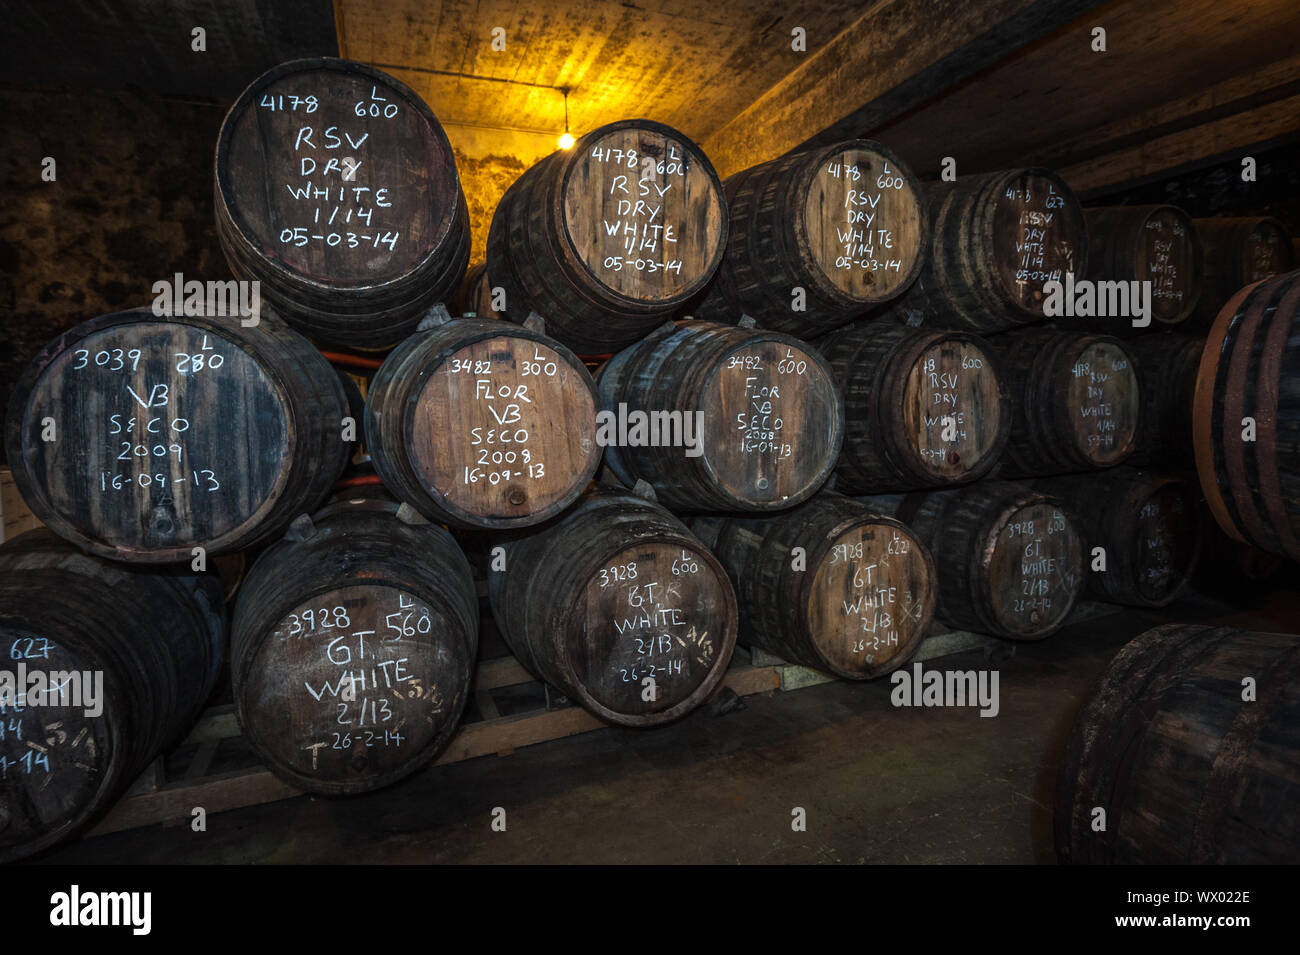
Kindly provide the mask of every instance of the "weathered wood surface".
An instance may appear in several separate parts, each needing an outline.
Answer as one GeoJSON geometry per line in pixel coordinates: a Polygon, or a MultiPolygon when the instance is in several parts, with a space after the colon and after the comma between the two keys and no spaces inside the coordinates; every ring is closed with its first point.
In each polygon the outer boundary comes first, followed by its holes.
{"type": "Polygon", "coordinates": [[[994,333],[1043,320],[1046,282],[1064,282],[1067,271],[1081,277],[1087,268],[1088,246],[1083,212],[1075,196],[1059,175],[1044,168],[1027,168],[960,178],[955,182],[928,183],[924,189],[932,223],[930,247],[917,282],[888,311],[895,320],[909,324],[994,333]]]}
{"type": "Polygon", "coordinates": [[[533,311],[544,320],[547,333],[581,354],[609,354],[644,337],[704,287],[720,263],[727,237],[728,219],[722,185],[706,156],[690,140],[669,127],[644,120],[629,120],[604,126],[582,136],[571,150],[555,152],[524,173],[505,194],[494,215],[487,246],[488,286],[505,289],[504,317],[522,324],[533,311]]]}
{"type": "MultiPolygon", "coordinates": [[[[1144,130],[1133,138],[1133,142],[1097,157],[1061,168],[1061,175],[1079,195],[1087,198],[1166,179],[1180,170],[1199,168],[1230,158],[1235,160],[1247,150],[1296,133],[1296,116],[1300,114],[1300,97],[1290,84],[1279,89],[1284,95],[1247,96],[1226,110],[1219,108],[1180,118],[1165,127],[1144,130]]],[[[1205,98],[1197,96],[1191,102],[1203,106],[1205,98]]]]}
{"type": "Polygon", "coordinates": [[[691,526],[725,566],[736,591],[740,612],[741,642],[841,677],[860,680],[881,676],[906,663],[915,652],[933,616],[937,584],[933,562],[927,549],[905,525],[843,495],[823,491],[798,507],[768,517],[696,517],[691,526]],[[794,567],[795,547],[804,549],[803,565],[794,567]]]}
{"type": "Polygon", "coordinates": [[[597,382],[602,410],[617,415],[679,413],[683,428],[670,431],[667,421],[658,426],[660,441],[653,445],[649,424],[638,439],[629,422],[627,441],[605,448],[605,463],[622,482],[631,487],[639,478],[648,481],[665,507],[687,511],[756,511],[784,509],[807,499],[829,478],[839,452],[844,426],[843,404],[826,361],[808,345],[784,334],[685,320],[617,354],[601,370],[597,382]],[[697,444],[694,450],[675,437],[688,426],[697,444]]]}
{"type": "MultiPolygon", "coordinates": [[[[925,179],[937,177],[945,154],[957,157],[959,174],[972,174],[1016,164],[1034,164],[1058,169],[1128,150],[1157,164],[1169,156],[1165,149],[1149,144],[1166,134],[1206,125],[1211,119],[1238,115],[1296,92],[1300,69],[1294,38],[1300,30],[1300,10],[1283,0],[1113,0],[1093,14],[1078,17],[1018,51],[1008,47],[1004,57],[972,82],[962,83],[869,133],[893,146],[925,179]],[[1108,43],[1105,53],[1093,51],[1097,26],[1106,28],[1108,43]],[[938,148],[938,143],[953,143],[953,149],[938,148]]],[[[1213,136],[1200,135],[1202,154],[1225,150],[1213,136]]],[[[913,8],[917,17],[934,17],[934,4],[913,8]]],[[[883,7],[889,17],[898,14],[895,7],[883,7]]],[[[1124,186],[1117,182],[1106,187],[1112,192],[1124,186]]]]}
{"type": "Polygon", "coordinates": [[[996,463],[1011,431],[1011,402],[1000,372],[999,359],[986,342],[971,333],[922,329],[864,320],[832,333],[816,342],[829,365],[845,400],[845,437],[835,472],[836,490],[849,494],[871,494],[969,482],[986,475],[996,463]]]}
{"type": "Polygon", "coordinates": [[[488,278],[486,263],[481,263],[470,268],[452,302],[452,314],[504,320],[505,312],[494,308],[494,298],[493,289],[488,278]]]}
{"type": "Polygon", "coordinates": [[[594,475],[602,454],[596,440],[596,394],[594,381],[582,362],[565,346],[531,329],[489,319],[460,319],[418,332],[391,353],[372,381],[365,417],[367,444],[377,473],[393,493],[431,519],[461,527],[502,528],[533,525],[554,516],[574,501],[594,475]]]}
{"type": "Polygon", "coordinates": [[[1216,521],[1232,537],[1278,555],[1300,561],[1300,270],[1267,279],[1241,290],[1223,307],[1206,343],[1197,378],[1193,419],[1194,450],[1201,487],[1216,521]]]}
{"type": "Polygon", "coordinates": [[[724,185],[731,220],[725,256],[704,298],[693,310],[696,318],[734,324],[747,313],[762,327],[797,335],[817,335],[847,323],[866,311],[898,296],[916,278],[928,247],[928,218],[919,182],[897,156],[877,142],[852,140],[805,151],[753,167],[726,179],[724,185]]]}
{"type": "Polygon", "coordinates": [[[1196,568],[1201,548],[1201,523],[1196,488],[1179,477],[1142,472],[1123,467],[1094,474],[1037,479],[1032,486],[1061,500],[1076,515],[1089,553],[1098,546],[1105,549],[1106,565],[1104,572],[1091,567],[1086,575],[1086,594],[1095,599],[1142,607],[1167,606],[1183,592],[1196,568]]]}
{"type": "Polygon", "coordinates": [[[294,516],[319,504],[343,468],[351,448],[343,438],[346,403],[337,375],[317,350],[269,314],[252,327],[243,327],[239,319],[189,316],[155,317],[148,309],[139,309],[100,317],[75,327],[47,345],[21,378],[10,403],[6,429],[7,452],[15,482],[34,514],[56,533],[99,555],[123,561],[190,562],[194,546],[215,554],[243,549],[280,532],[294,516]]]}
{"type": "Polygon", "coordinates": [[[43,526],[23,500],[13,479],[10,469],[6,467],[0,467],[0,544],[29,530],[33,530],[43,526]]]}
{"type": "Polygon", "coordinates": [[[823,145],[870,132],[1057,29],[1097,4],[1097,0],[999,0],[987,4],[949,0],[936,4],[881,3],[866,8],[856,23],[820,44],[809,31],[807,60],[708,137],[704,144],[725,176],[801,147],[823,145]]]}
{"type": "Polygon", "coordinates": [[[0,861],[8,861],[35,854],[79,832],[105,812],[155,757],[183,736],[214,686],[225,654],[225,610],[216,576],[127,567],[89,556],[42,528],[19,536],[0,549],[0,668],[20,695],[18,706],[0,705],[0,861]],[[38,700],[29,696],[34,672],[52,676],[56,670],[70,675],[63,684],[80,698],[38,700]]]}
{"type": "MultiPolygon", "coordinates": [[[[174,781],[122,799],[89,834],[93,836],[156,824],[188,820],[197,804],[214,813],[295,797],[304,793],[267,770],[258,768],[211,775],[197,780],[174,781]]],[[[483,756],[506,756],[521,748],[607,727],[606,723],[579,706],[564,706],[554,709],[538,709],[461,724],[448,747],[431,763],[435,767],[483,756]]],[[[777,666],[738,666],[728,670],[720,686],[742,696],[774,691],[781,688],[777,666]]],[[[485,687],[484,673],[497,674],[510,685],[529,682],[532,678],[510,658],[481,662],[475,685],[480,691],[485,687]]],[[[234,718],[216,708],[212,733],[223,739],[241,735],[234,718]]]]}
{"type": "Polygon", "coordinates": [[[495,620],[508,645],[529,671],[606,721],[620,725],[652,726],[680,717],[706,700],[723,676],[734,648],[737,628],[737,602],[724,568],[688,529],[664,509],[618,488],[599,486],[556,522],[504,542],[506,569],[490,574],[490,596],[495,620]]]}
{"type": "Polygon", "coordinates": [[[271,770],[299,789],[328,794],[361,793],[391,784],[429,763],[449,742],[467,702],[478,642],[478,604],[468,563],[449,533],[433,524],[400,520],[397,503],[372,496],[337,501],[308,519],[296,520],[287,538],[268,549],[248,571],[237,600],[232,623],[232,675],[238,716],[250,744],[271,770]]]}
{"type": "Polygon", "coordinates": [[[240,279],[261,281],[263,293],[299,331],[326,342],[364,349],[389,349],[412,331],[428,308],[450,295],[462,279],[469,256],[470,235],[467,208],[449,142],[433,114],[412,90],[387,74],[348,60],[321,58],[283,63],[254,80],[229,110],[218,141],[214,176],[218,234],[232,269],[240,279]]]}
{"type": "Polygon", "coordinates": [[[1293,634],[1259,633],[1224,627],[1169,624],[1145,632],[1120,650],[1076,719],[1060,769],[1055,824],[1056,847],[1062,862],[1120,864],[1239,864],[1292,863],[1300,851],[1300,818],[1295,811],[1300,790],[1300,638],[1293,634]],[[1097,807],[1105,810],[1105,829],[1094,829],[1097,807]]]}
{"type": "MultiPolygon", "coordinates": [[[[1192,315],[1201,294],[1204,272],[1202,248],[1195,225],[1190,216],[1174,205],[1112,206],[1085,209],[1089,245],[1087,278],[1095,282],[1151,282],[1151,328],[1178,326],[1192,315]]],[[[1096,320],[1106,332],[1114,334],[1133,330],[1129,316],[1096,320]]]]}
{"type": "Polygon", "coordinates": [[[1141,406],[1138,379],[1132,360],[1119,340],[1112,337],[1042,329],[1031,329],[993,339],[992,345],[999,355],[1011,396],[1013,424],[998,473],[1007,477],[1052,475],[1108,467],[1122,462],[1133,450],[1141,406]]]}
{"type": "Polygon", "coordinates": [[[914,532],[933,554],[938,577],[937,617],[949,625],[1018,640],[1041,640],[1059,629],[1085,586],[1084,530],[1059,499],[1014,482],[986,481],[968,487],[923,493],[859,498],[862,502],[898,518],[914,532]]]}

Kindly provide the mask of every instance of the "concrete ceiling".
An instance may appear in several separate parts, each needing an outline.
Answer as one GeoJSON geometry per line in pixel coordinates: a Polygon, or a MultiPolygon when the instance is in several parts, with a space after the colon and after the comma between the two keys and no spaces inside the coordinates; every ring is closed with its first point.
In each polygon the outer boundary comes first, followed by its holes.
{"type": "Polygon", "coordinates": [[[791,50],[791,30],[798,25],[806,31],[808,51],[814,52],[869,9],[859,0],[821,0],[792,3],[788,0],[479,0],[339,0],[337,13],[339,44],[344,56],[380,67],[416,89],[443,123],[558,134],[564,127],[564,97],[556,88],[569,87],[569,127],[577,134],[619,119],[641,117],[667,123],[698,141],[804,62],[809,54],[791,50]],[[494,27],[505,28],[505,50],[492,50],[494,27]]]}

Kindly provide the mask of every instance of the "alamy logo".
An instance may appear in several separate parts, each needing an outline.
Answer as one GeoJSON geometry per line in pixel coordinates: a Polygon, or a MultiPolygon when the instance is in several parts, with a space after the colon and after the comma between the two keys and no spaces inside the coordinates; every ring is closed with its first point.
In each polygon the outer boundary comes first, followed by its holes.
{"type": "Polygon", "coordinates": [[[103,671],[62,671],[28,670],[25,662],[18,662],[16,671],[0,670],[0,711],[33,707],[80,707],[87,718],[99,717],[103,711],[103,671]]]}
{"type": "Polygon", "coordinates": [[[172,280],[160,280],[152,284],[151,290],[155,296],[151,310],[156,317],[181,316],[239,317],[243,327],[255,327],[260,322],[260,281],[211,281],[185,280],[182,273],[176,273],[172,280]]]}
{"type": "Polygon", "coordinates": [[[1054,280],[1044,283],[1043,290],[1046,296],[1043,303],[1044,316],[1050,318],[1062,317],[1101,318],[1109,317],[1132,318],[1132,327],[1141,328],[1150,326],[1152,307],[1152,281],[1107,281],[1075,280],[1072,272],[1065,272],[1064,283],[1054,280]]]}
{"type": "Polygon", "coordinates": [[[151,892],[83,892],[74,883],[68,892],[56,892],[51,897],[50,924],[54,926],[130,926],[134,935],[148,935],[151,930],[151,892]]]}
{"type": "Polygon", "coordinates": [[[686,457],[698,457],[702,455],[703,412],[661,411],[648,412],[640,410],[628,411],[626,403],[619,402],[617,411],[605,410],[598,412],[596,442],[603,447],[686,447],[686,457]]]}
{"type": "Polygon", "coordinates": [[[891,703],[896,707],[980,706],[980,717],[995,717],[999,710],[999,671],[964,671],[922,670],[921,662],[915,662],[910,673],[905,669],[896,670],[890,678],[894,688],[891,692],[891,703]]]}

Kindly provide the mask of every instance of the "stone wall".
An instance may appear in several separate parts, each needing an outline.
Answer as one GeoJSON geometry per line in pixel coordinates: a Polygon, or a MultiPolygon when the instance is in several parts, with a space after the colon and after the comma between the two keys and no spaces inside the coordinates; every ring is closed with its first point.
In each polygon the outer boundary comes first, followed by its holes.
{"type": "MultiPolygon", "coordinates": [[[[126,93],[74,93],[32,90],[0,91],[0,175],[5,201],[0,206],[0,398],[6,403],[19,374],[46,342],[81,321],[120,309],[151,304],[151,284],[177,272],[201,280],[230,278],[213,226],[212,156],[225,107],[152,98],[126,93]],[[55,181],[42,181],[43,158],[55,159],[55,181]]],[[[556,148],[554,136],[462,126],[447,126],[470,210],[473,233],[472,263],[482,262],[492,213],[504,192],[527,168],[556,148]]]]}
{"type": "Polygon", "coordinates": [[[0,90],[0,176],[4,199],[0,209],[0,396],[6,404],[18,374],[47,341],[79,322],[101,314],[152,303],[151,284],[176,272],[200,279],[229,277],[213,227],[211,156],[224,110],[217,107],[151,99],[129,94],[56,93],[0,90]],[[55,159],[55,181],[42,181],[43,158],[55,159]]]}

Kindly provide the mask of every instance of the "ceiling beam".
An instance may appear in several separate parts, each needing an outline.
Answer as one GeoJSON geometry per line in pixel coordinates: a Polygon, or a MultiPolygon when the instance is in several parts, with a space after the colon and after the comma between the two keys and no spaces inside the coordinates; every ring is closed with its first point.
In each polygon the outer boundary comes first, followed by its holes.
{"type": "Polygon", "coordinates": [[[1068,164],[1081,166],[1095,159],[1141,145],[1155,139],[1261,107],[1300,94],[1300,53],[1198,90],[1193,94],[1169,101],[1069,138],[1056,137],[1026,154],[1026,163],[1057,168],[1068,164]]]}
{"type": "Polygon", "coordinates": [[[855,137],[918,105],[1097,6],[1097,0],[882,0],[731,120],[706,138],[702,145],[721,175],[726,176],[795,149],[855,137]]]}
{"type": "Polygon", "coordinates": [[[1300,94],[1295,94],[1224,116],[1215,115],[1204,122],[1061,169],[1060,174],[1077,194],[1085,200],[1172,176],[1188,170],[1217,163],[1234,154],[1245,156],[1249,150],[1272,145],[1300,136],[1300,94]]]}

